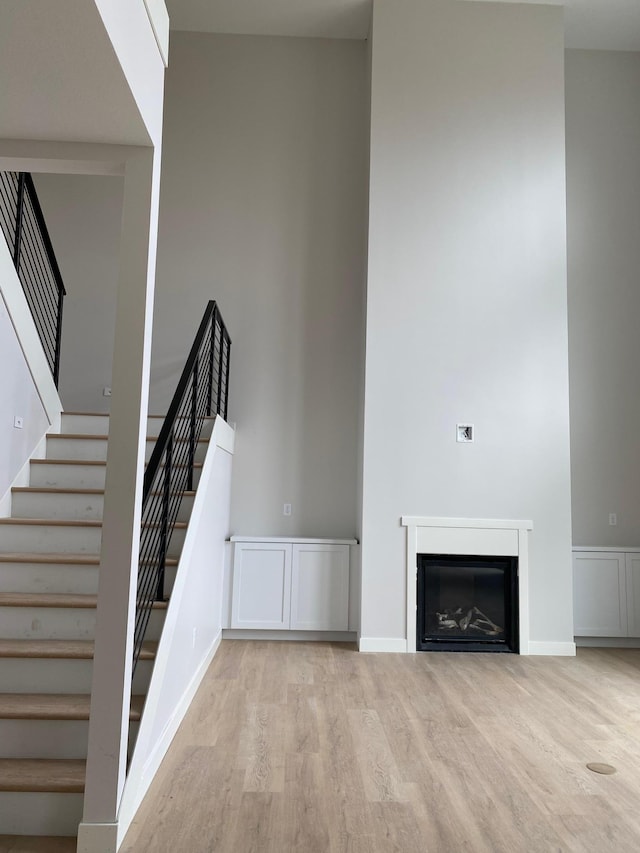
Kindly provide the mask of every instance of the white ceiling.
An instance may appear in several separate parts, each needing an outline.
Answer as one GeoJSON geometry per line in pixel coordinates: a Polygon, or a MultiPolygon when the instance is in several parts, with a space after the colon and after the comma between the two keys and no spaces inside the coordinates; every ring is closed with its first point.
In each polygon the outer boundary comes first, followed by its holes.
{"type": "MultiPolygon", "coordinates": [[[[258,35],[273,35],[364,39],[368,36],[372,0],[166,0],[173,30],[181,30],[258,35]]],[[[640,0],[542,0],[550,5],[564,5],[566,12],[566,47],[618,50],[640,50],[640,0]]],[[[519,0],[519,2],[540,2],[540,0],[519,0]]]]}

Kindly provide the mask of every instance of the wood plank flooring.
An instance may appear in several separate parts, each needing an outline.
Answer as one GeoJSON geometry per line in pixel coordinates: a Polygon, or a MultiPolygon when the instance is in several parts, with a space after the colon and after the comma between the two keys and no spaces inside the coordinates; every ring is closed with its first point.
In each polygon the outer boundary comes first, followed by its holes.
{"type": "Polygon", "coordinates": [[[224,641],[121,848],[121,853],[397,853],[635,853],[640,845],[640,651],[582,649],[576,659],[467,654],[364,655],[342,644],[224,641]],[[618,768],[614,776],[598,776],[584,766],[598,760],[618,768]]]}

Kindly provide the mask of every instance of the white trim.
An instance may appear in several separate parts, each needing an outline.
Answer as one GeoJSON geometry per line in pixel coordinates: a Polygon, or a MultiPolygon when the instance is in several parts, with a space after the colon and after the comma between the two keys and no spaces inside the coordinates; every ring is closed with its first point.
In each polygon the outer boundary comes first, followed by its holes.
{"type": "Polygon", "coordinates": [[[357,539],[336,539],[314,538],[304,538],[257,536],[231,536],[228,541],[233,543],[237,542],[248,543],[282,543],[305,544],[314,544],[347,545],[354,546],[358,544],[357,539]]]}
{"type": "Polygon", "coordinates": [[[77,853],[116,853],[118,845],[117,842],[117,823],[100,824],[96,823],[94,824],[81,822],[78,829],[77,853]]]}
{"type": "Polygon", "coordinates": [[[598,547],[572,546],[572,552],[577,553],[586,553],[591,552],[606,553],[608,552],[613,553],[640,553],[640,547],[621,547],[617,546],[607,547],[598,547]]]}
{"type": "Polygon", "coordinates": [[[533,530],[533,521],[529,520],[476,519],[468,518],[447,518],[412,516],[401,516],[401,525],[405,527],[429,527],[458,528],[520,530],[533,530]]]}
{"type": "Polygon", "coordinates": [[[224,628],[222,632],[222,639],[237,640],[255,640],[307,642],[357,642],[357,631],[308,631],[304,630],[238,629],[224,628]]]}
{"type": "MultiPolygon", "coordinates": [[[[135,780],[136,787],[135,798],[128,800],[124,796],[118,813],[117,834],[117,847],[101,850],[95,853],[115,853],[122,843],[127,832],[168,750],[219,647],[223,633],[219,631],[206,655],[199,666],[171,716],[142,768],[139,778],[135,780]]],[[[126,782],[130,784],[131,770],[126,782]]]]}
{"type": "Polygon", "coordinates": [[[529,641],[529,655],[536,656],[576,656],[576,644],[572,642],[557,642],[529,641]]]}
{"type": "MultiPolygon", "coordinates": [[[[442,553],[468,555],[482,554],[518,557],[519,617],[519,654],[524,655],[532,654],[530,639],[528,534],[534,528],[531,520],[461,519],[403,516],[400,521],[407,531],[406,570],[406,652],[416,653],[416,616],[417,602],[416,579],[417,556],[421,553],[442,553]]],[[[557,652],[557,654],[570,654],[570,652],[557,652]]]]}
{"type": "Polygon", "coordinates": [[[575,636],[575,643],[576,647],[594,648],[632,648],[630,649],[640,648],[640,638],[636,637],[587,637],[575,636]]]}
{"type": "Polygon", "coordinates": [[[168,67],[169,33],[169,17],[164,0],[144,0],[144,2],[157,45],[165,66],[168,67]]]}
{"type": "Polygon", "coordinates": [[[407,641],[403,638],[382,638],[360,637],[359,642],[359,651],[366,653],[407,653],[407,641]]]}

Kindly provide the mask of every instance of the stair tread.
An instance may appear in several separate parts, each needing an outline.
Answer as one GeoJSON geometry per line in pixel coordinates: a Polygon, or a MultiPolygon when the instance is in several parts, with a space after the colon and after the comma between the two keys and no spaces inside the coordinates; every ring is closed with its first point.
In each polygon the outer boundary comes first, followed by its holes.
{"type": "Polygon", "coordinates": [[[0,835],[0,853],[76,853],[77,845],[77,838],[69,836],[26,836],[0,835]]]}
{"type": "MultiPolygon", "coordinates": [[[[99,555],[65,553],[15,552],[0,552],[0,563],[12,562],[21,563],[49,564],[79,565],[98,566],[100,561],[99,555]]],[[[168,557],[165,561],[165,565],[173,567],[177,566],[178,562],[177,558],[168,557]]]]}
{"type": "MultiPolygon", "coordinates": [[[[82,640],[60,640],[42,639],[34,640],[0,639],[0,658],[80,659],[92,659],[94,651],[94,642],[82,640]]],[[[144,642],[139,659],[150,660],[154,659],[157,643],[151,642],[144,642]]]]}
{"type": "MultiPolygon", "coordinates": [[[[63,527],[67,526],[74,527],[102,527],[103,523],[102,520],[90,519],[63,519],[41,518],[33,518],[14,517],[0,518],[0,526],[5,525],[43,526],[42,525],[63,527]]],[[[187,528],[187,522],[175,522],[174,528],[187,528]]],[[[145,523],[142,527],[153,526],[159,526],[155,523],[151,525],[145,523]]]]}
{"type": "MultiPolygon", "coordinates": [[[[74,495],[105,495],[105,489],[81,488],[45,487],[24,486],[26,487],[13,487],[11,492],[25,494],[51,494],[74,495]]],[[[185,490],[183,493],[184,496],[195,496],[195,490],[185,490]]],[[[152,494],[158,494],[161,492],[152,492],[152,494]]]]}
{"type": "MultiPolygon", "coordinates": [[[[106,466],[106,460],[56,459],[45,458],[43,459],[31,459],[29,463],[36,465],[71,465],[106,466]]],[[[203,463],[199,462],[194,462],[193,468],[201,468],[203,463]]],[[[179,464],[174,466],[176,468],[180,468],[189,467],[185,464],[179,464]]]]}
{"type": "Polygon", "coordinates": [[[80,793],[84,792],[86,765],[85,760],[69,759],[10,759],[2,758],[0,762],[0,791],[7,792],[43,792],[80,793]]]}
{"type": "MultiPolygon", "coordinates": [[[[61,608],[85,608],[89,609],[97,607],[97,595],[76,594],[5,592],[0,592],[0,607],[38,607],[61,608]]],[[[153,601],[151,606],[155,609],[166,609],[167,601],[153,601]]]]}
{"type": "MultiPolygon", "coordinates": [[[[79,433],[49,433],[46,439],[79,440],[98,440],[107,441],[109,436],[105,434],[79,433]]],[[[146,436],[146,442],[157,442],[158,438],[157,436],[146,436]]],[[[201,437],[197,440],[203,443],[209,443],[209,438],[201,437]]],[[[177,438],[176,441],[185,442],[189,440],[188,438],[177,438]]]]}
{"type": "MultiPolygon", "coordinates": [[[[91,698],[90,694],[11,694],[0,694],[0,719],[62,720],[89,720],[89,715],[91,698]]],[[[131,696],[130,719],[136,721],[140,719],[145,699],[141,694],[131,696]]]]}

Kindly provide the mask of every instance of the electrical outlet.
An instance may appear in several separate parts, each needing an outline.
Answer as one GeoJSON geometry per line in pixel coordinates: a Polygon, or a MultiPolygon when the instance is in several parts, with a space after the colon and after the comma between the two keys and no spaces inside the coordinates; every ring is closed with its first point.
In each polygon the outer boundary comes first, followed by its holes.
{"type": "Polygon", "coordinates": [[[617,514],[615,513],[610,513],[609,516],[609,525],[612,526],[617,526],[617,514]]]}
{"type": "Polygon", "coordinates": [[[286,516],[291,516],[292,512],[292,505],[289,503],[285,503],[283,507],[283,515],[286,516]]]}
{"type": "Polygon", "coordinates": [[[106,397],[111,397],[112,393],[112,391],[111,386],[104,386],[103,389],[103,396],[106,397]]]}
{"type": "Polygon", "coordinates": [[[23,429],[24,425],[24,420],[22,416],[15,416],[14,419],[14,428],[19,429],[23,429]]]}

